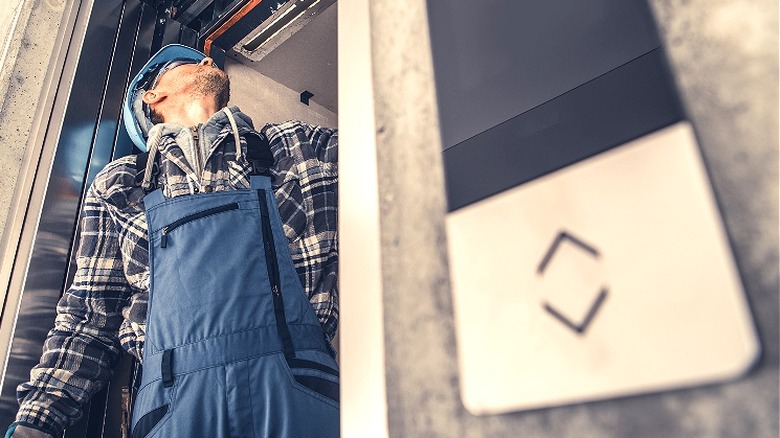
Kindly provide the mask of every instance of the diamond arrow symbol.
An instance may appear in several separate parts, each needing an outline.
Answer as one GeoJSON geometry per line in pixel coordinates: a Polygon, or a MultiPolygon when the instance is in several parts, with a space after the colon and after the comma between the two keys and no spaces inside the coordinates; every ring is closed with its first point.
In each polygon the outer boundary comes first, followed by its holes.
{"type": "Polygon", "coordinates": [[[570,328],[580,335],[582,335],[590,324],[596,313],[607,296],[607,289],[603,288],[591,306],[590,309],[581,323],[577,324],[573,322],[566,317],[554,308],[548,303],[544,302],[544,308],[550,313],[570,328]]]}
{"type": "MultiPolygon", "coordinates": [[[[582,335],[590,324],[607,296],[607,287],[602,287],[598,295],[592,303],[584,318],[580,323],[576,323],[562,314],[562,313],[545,301],[543,304],[544,309],[578,334],[582,335]]],[[[560,231],[542,259],[537,269],[537,275],[543,276],[554,255],[563,242],[569,241],[582,250],[590,254],[595,258],[599,258],[600,255],[597,249],[589,245],[565,231],[560,231]]]]}
{"type": "Polygon", "coordinates": [[[596,249],[570,234],[565,231],[560,231],[537,268],[537,274],[542,275],[559,246],[563,243],[565,239],[570,241],[585,251],[593,255],[594,258],[598,258],[600,254],[596,249]]]}

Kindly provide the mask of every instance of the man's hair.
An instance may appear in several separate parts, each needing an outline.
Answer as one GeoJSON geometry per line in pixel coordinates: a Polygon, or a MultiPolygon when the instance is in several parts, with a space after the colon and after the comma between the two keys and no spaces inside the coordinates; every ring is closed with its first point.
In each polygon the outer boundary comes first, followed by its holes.
{"type": "Polygon", "coordinates": [[[149,109],[150,117],[152,124],[156,124],[163,123],[163,118],[161,114],[160,113],[150,106],[149,109]]]}
{"type": "Polygon", "coordinates": [[[219,109],[225,108],[227,106],[230,99],[230,83],[229,76],[225,76],[226,81],[226,85],[218,91],[215,95],[217,105],[219,109]]]}
{"type": "Polygon", "coordinates": [[[222,109],[227,106],[230,99],[230,82],[228,76],[227,81],[227,86],[218,93],[216,97],[217,101],[218,108],[222,109]]]}

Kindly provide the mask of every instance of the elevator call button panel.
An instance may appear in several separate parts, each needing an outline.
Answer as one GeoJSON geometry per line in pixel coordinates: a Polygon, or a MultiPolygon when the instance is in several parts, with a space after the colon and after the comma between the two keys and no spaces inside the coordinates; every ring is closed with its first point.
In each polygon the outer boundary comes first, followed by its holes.
{"type": "Polygon", "coordinates": [[[557,171],[448,213],[447,226],[462,396],[466,408],[477,415],[547,407],[690,386],[733,378],[743,374],[757,358],[759,347],[746,301],[690,122],[681,121],[557,171]]]}
{"type": "Polygon", "coordinates": [[[481,2],[453,0],[428,8],[448,206],[446,222],[461,397],[466,408],[474,414],[490,414],[550,407],[688,387],[737,378],[749,371],[761,353],[758,339],[694,128],[682,104],[647,0],[548,0],[544,2],[491,1],[488,8],[481,2]]]}

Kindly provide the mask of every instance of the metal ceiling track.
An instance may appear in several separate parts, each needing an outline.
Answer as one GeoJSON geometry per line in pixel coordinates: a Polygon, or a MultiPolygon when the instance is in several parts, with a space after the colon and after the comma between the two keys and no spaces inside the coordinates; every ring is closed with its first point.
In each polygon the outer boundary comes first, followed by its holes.
{"type": "Polygon", "coordinates": [[[158,19],[156,23],[153,51],[160,47],[173,21],[180,25],[180,34],[178,39],[184,43],[189,42],[214,59],[220,65],[224,65],[224,59],[226,55],[241,57],[251,62],[258,61],[293,35],[322,11],[323,11],[337,0],[161,0],[141,0],[147,4],[153,6],[158,12],[158,19]]]}

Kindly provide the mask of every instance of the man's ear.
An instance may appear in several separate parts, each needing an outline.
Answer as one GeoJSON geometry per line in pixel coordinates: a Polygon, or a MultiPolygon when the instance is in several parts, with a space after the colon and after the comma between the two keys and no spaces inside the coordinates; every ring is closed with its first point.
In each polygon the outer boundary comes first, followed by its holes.
{"type": "Polygon", "coordinates": [[[161,92],[157,90],[150,90],[143,93],[142,100],[148,105],[156,104],[165,98],[165,93],[161,92]]]}

